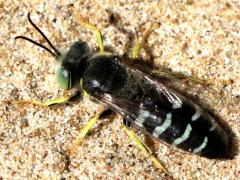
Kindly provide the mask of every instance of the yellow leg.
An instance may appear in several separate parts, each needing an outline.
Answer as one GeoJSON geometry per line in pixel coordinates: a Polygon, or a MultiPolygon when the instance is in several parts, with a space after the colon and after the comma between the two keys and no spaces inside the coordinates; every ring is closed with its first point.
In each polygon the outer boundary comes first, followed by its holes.
{"type": "Polygon", "coordinates": [[[75,141],[70,147],[69,150],[69,155],[73,155],[76,151],[82,141],[91,128],[96,124],[97,120],[99,120],[100,117],[106,109],[104,108],[102,108],[99,113],[98,113],[92,118],[88,121],[88,122],[83,128],[80,132],[75,141]]]}
{"type": "Polygon", "coordinates": [[[104,53],[104,48],[102,36],[101,31],[98,29],[93,25],[88,22],[85,21],[77,11],[75,8],[72,8],[73,13],[75,17],[80,24],[82,26],[93,31],[95,31],[96,36],[98,45],[100,50],[100,53],[104,53]]]}
{"type": "Polygon", "coordinates": [[[61,104],[66,103],[72,100],[74,101],[74,99],[78,97],[80,95],[79,92],[77,92],[72,95],[61,98],[56,99],[45,102],[36,101],[32,100],[34,101],[30,100],[26,100],[12,101],[13,103],[20,104],[31,104],[39,106],[43,106],[46,107],[58,104],[61,104]]]}
{"type": "Polygon", "coordinates": [[[155,23],[151,25],[150,29],[149,29],[145,32],[144,33],[141,40],[137,41],[133,47],[131,54],[131,58],[134,59],[140,58],[139,57],[139,55],[141,50],[149,37],[153,30],[157,28],[158,26],[159,25],[155,23]]]}
{"type": "Polygon", "coordinates": [[[163,171],[167,173],[167,171],[159,160],[151,154],[151,153],[141,141],[136,134],[132,131],[126,126],[123,124],[122,123],[122,128],[127,134],[134,142],[138,148],[142,151],[145,156],[150,158],[153,163],[154,163],[156,167],[163,171]]]}

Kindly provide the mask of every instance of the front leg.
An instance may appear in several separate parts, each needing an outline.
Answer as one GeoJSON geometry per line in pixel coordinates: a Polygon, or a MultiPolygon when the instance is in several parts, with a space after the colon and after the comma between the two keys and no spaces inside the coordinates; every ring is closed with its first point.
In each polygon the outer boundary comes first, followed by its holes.
{"type": "Polygon", "coordinates": [[[81,96],[81,95],[80,91],[78,91],[73,94],[69,96],[66,96],[62,98],[59,98],[44,102],[37,101],[33,100],[26,100],[12,101],[13,103],[20,104],[31,104],[39,106],[49,107],[54,105],[67,103],[71,102],[75,102],[79,101],[79,100],[81,96]]]}

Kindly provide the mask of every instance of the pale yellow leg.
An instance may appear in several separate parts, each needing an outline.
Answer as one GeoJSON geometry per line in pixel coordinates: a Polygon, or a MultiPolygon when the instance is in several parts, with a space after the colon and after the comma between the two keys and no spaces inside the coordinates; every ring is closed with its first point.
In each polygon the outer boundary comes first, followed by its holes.
{"type": "Polygon", "coordinates": [[[98,29],[93,25],[88,22],[86,21],[88,20],[84,20],[75,8],[72,8],[73,13],[75,17],[80,24],[82,26],[93,31],[95,31],[96,36],[98,45],[100,50],[100,53],[104,53],[104,47],[103,43],[102,34],[100,30],[98,29]]]}
{"type": "Polygon", "coordinates": [[[145,32],[144,33],[141,39],[142,40],[137,41],[133,47],[131,54],[131,58],[134,59],[135,59],[139,58],[140,52],[146,42],[150,35],[153,31],[155,29],[158,27],[158,24],[155,23],[151,25],[150,29],[149,29],[145,32]]]}
{"type": "Polygon", "coordinates": [[[32,100],[27,100],[11,101],[12,102],[18,104],[32,104],[34,105],[47,107],[52,105],[59,104],[67,103],[68,102],[72,99],[78,96],[80,94],[77,92],[75,93],[74,94],[69,96],[65,96],[65,97],[52,100],[45,102],[36,101],[32,100]]]}
{"type": "Polygon", "coordinates": [[[73,155],[76,151],[82,141],[91,128],[96,124],[97,120],[99,120],[99,119],[101,115],[106,109],[104,108],[103,107],[101,111],[100,109],[100,112],[96,114],[93,118],[91,118],[88,122],[83,128],[80,132],[75,141],[70,147],[69,150],[69,155],[73,155]]]}
{"type": "Polygon", "coordinates": [[[122,128],[127,134],[134,142],[139,149],[141,150],[146,157],[149,157],[156,167],[160,169],[160,170],[165,172],[166,174],[167,172],[168,171],[164,168],[163,163],[162,163],[155,157],[151,154],[151,153],[142,142],[135,133],[128,128],[128,127],[123,124],[122,123],[122,128]]]}

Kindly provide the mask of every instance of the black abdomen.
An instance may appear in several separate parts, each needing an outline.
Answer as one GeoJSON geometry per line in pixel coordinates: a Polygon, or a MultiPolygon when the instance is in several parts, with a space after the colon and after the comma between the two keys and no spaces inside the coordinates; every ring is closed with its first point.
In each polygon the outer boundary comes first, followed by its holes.
{"type": "MultiPolygon", "coordinates": [[[[221,126],[216,123],[210,115],[204,114],[198,106],[194,106],[183,102],[183,106],[180,108],[172,110],[167,113],[168,119],[167,118],[168,123],[168,127],[162,132],[157,131],[161,126],[156,127],[153,132],[153,135],[166,142],[184,150],[204,156],[210,158],[225,158],[229,143],[228,138],[221,126]]],[[[162,121],[164,125],[166,120],[166,116],[162,121]]]]}
{"type": "Polygon", "coordinates": [[[201,111],[199,107],[190,105],[185,102],[181,108],[169,111],[168,112],[161,109],[161,114],[157,113],[150,112],[147,107],[145,110],[140,110],[136,116],[135,123],[140,127],[145,129],[149,133],[160,140],[184,150],[193,153],[209,158],[227,158],[228,155],[227,152],[229,144],[229,138],[226,133],[219,124],[214,121],[210,115],[204,114],[201,111]]]}

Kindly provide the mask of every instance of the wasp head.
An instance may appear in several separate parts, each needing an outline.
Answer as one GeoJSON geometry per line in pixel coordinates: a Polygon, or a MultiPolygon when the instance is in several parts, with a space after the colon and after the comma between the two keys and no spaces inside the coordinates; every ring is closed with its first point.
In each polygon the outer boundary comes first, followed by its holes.
{"type": "Polygon", "coordinates": [[[46,36],[36,24],[34,24],[30,17],[30,13],[28,13],[28,20],[33,27],[38,31],[52,49],[52,50],[49,48],[31,39],[24,36],[18,36],[14,38],[17,39],[23,39],[28,41],[42,48],[48,52],[53,56],[54,56],[57,62],[60,62],[60,66],[58,68],[56,72],[57,80],[60,87],[64,89],[70,89],[74,87],[79,85],[80,80],[82,72],[84,68],[85,63],[90,53],[89,54],[90,51],[88,46],[86,42],[81,41],[77,41],[70,46],[68,51],[66,53],[62,53],[55,47],[54,46],[46,36]]]}
{"type": "Polygon", "coordinates": [[[57,60],[61,62],[61,64],[56,72],[57,78],[57,80],[61,88],[68,89],[78,86],[83,73],[86,66],[87,60],[89,59],[90,51],[89,47],[86,42],[82,41],[76,41],[70,46],[68,51],[63,55],[58,57],[57,60]]]}

